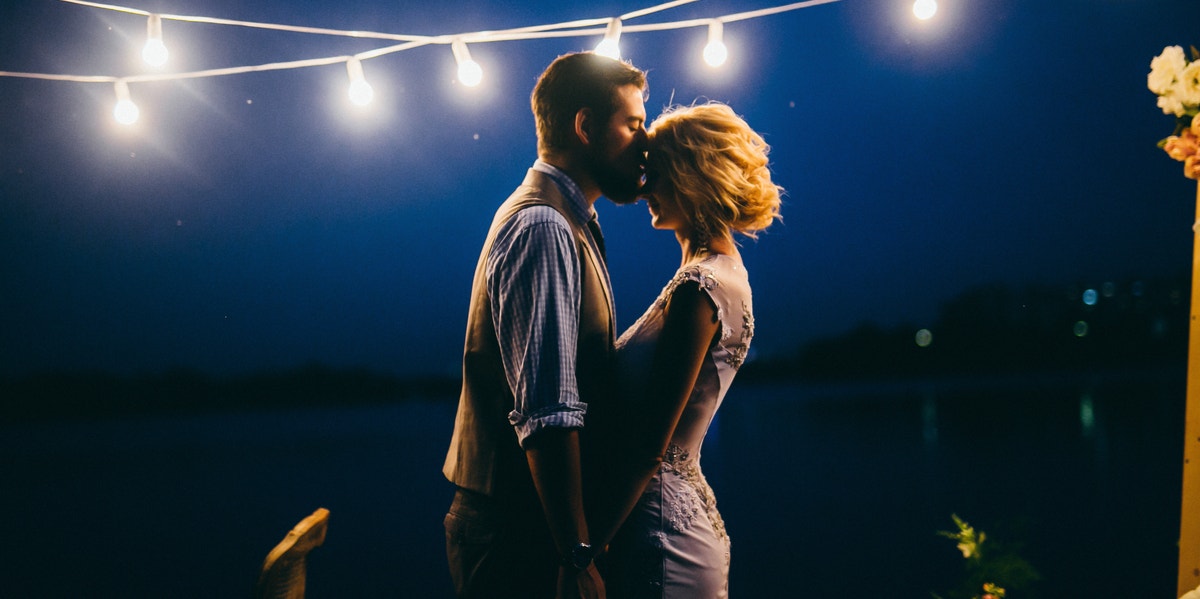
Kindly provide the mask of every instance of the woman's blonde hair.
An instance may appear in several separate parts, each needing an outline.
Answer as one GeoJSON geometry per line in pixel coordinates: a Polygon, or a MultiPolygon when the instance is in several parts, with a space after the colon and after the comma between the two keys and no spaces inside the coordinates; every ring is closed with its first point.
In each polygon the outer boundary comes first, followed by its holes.
{"type": "Polygon", "coordinates": [[[650,149],[648,158],[650,170],[674,191],[675,199],[691,218],[694,232],[700,242],[723,236],[731,230],[753,238],[780,217],[780,195],[783,190],[772,182],[768,162],[769,144],[728,106],[720,103],[707,103],[699,105],[670,107],[652,123],[649,133],[650,149]]]}

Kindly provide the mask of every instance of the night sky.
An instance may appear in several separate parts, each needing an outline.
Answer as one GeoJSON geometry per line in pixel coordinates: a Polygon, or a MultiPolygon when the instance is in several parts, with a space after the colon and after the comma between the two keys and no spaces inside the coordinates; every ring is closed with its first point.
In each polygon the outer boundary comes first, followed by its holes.
{"type": "MultiPolygon", "coordinates": [[[[528,96],[538,74],[556,55],[594,47],[596,37],[474,44],[470,50],[486,74],[478,89],[457,84],[449,46],[429,46],[366,61],[363,68],[377,95],[366,111],[347,102],[345,65],[131,85],[142,119],[130,128],[113,122],[113,85],[0,78],[0,376],[87,370],[132,375],[184,368],[221,376],[317,363],[405,375],[458,373],[471,274],[492,212],[521,180],[537,154],[528,96]]],[[[847,0],[725,26],[730,61],[718,71],[702,65],[705,28],[623,35],[622,54],[649,73],[651,118],[669,103],[726,101],[771,143],[775,180],[786,189],[783,222],[742,248],[755,293],[757,353],[771,356],[863,324],[929,326],[943,303],[977,284],[1090,285],[1187,274],[1191,259],[1195,183],[1154,144],[1173,129],[1145,85],[1151,59],[1167,45],[1200,45],[1200,2],[1190,0],[940,0],[940,14],[928,23],[913,19],[910,0],[847,0]]],[[[150,11],[330,28],[435,35],[613,16],[652,5],[626,2],[461,2],[154,0],[127,4],[150,11]]],[[[0,70],[83,75],[131,75],[144,71],[139,56],[146,29],[145,17],[44,0],[21,0],[0,6],[0,70]]],[[[184,71],[343,55],[392,44],[387,42],[166,21],[162,29],[172,57],[165,71],[184,71]]],[[[672,234],[651,229],[644,204],[619,208],[600,200],[621,329],[631,324],[679,265],[672,234]]],[[[773,3],[702,0],[637,20],[627,25],[716,16],[766,7],[773,3]]]]}

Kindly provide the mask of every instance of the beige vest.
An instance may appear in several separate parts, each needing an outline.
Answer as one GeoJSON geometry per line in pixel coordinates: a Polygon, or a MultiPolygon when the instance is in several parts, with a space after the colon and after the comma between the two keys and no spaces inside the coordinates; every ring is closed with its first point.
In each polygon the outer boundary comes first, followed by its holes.
{"type": "Polygon", "coordinates": [[[581,400],[591,406],[609,396],[613,377],[613,349],[615,325],[610,288],[605,265],[589,244],[586,223],[580,222],[567,204],[554,180],[547,175],[531,169],[522,184],[498,209],[487,236],[475,271],[467,325],[463,367],[463,382],[453,434],[443,470],[446,477],[457,486],[506,500],[523,503],[536,496],[526,458],[507,415],[514,409],[514,398],[504,373],[487,291],[486,260],[499,228],[520,209],[540,205],[552,207],[565,217],[571,228],[579,257],[581,302],[577,349],[576,377],[581,400]]]}

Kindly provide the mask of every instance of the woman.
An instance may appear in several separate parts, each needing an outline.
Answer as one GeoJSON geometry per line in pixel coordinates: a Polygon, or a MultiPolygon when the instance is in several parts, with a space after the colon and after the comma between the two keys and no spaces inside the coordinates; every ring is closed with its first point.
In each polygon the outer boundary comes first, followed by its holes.
{"type": "Polygon", "coordinates": [[[682,265],[644,315],[617,340],[622,387],[621,415],[603,421],[613,432],[607,457],[607,472],[591,528],[594,542],[604,543],[627,512],[628,517],[612,540],[606,560],[608,593],[613,597],[671,597],[702,598],[728,596],[729,540],[712,492],[699,468],[700,447],[706,432],[748,350],[754,327],[750,288],[733,233],[753,237],[779,217],[780,188],[771,182],[765,141],[727,106],[712,103],[667,110],[650,127],[646,196],[654,228],[674,231],[682,251],[682,265]]]}

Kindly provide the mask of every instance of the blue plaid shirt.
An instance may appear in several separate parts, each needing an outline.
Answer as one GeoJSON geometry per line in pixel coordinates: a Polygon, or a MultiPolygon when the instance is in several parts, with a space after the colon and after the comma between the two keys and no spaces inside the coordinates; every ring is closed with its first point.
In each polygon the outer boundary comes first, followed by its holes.
{"type": "MultiPolygon", "coordinates": [[[[547,427],[578,428],[583,426],[587,405],[580,400],[575,375],[580,303],[580,264],[571,227],[562,214],[547,206],[535,206],[520,210],[499,230],[487,258],[486,271],[489,298],[506,376],[515,398],[514,410],[508,416],[523,447],[530,436],[547,427]]],[[[557,183],[570,209],[585,223],[596,215],[576,183],[560,170],[539,160],[532,168],[549,176],[557,183]]],[[[589,231],[589,242],[596,248],[589,231]]]]}

